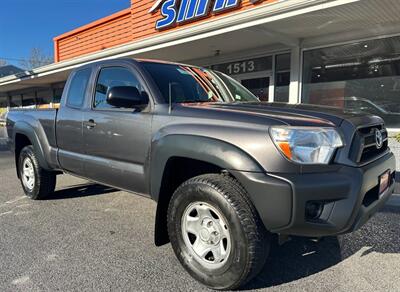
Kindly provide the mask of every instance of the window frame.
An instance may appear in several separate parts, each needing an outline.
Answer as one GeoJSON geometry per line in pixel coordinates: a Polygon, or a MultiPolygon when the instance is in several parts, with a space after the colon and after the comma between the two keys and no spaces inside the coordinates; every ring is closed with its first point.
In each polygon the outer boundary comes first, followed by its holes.
{"type": "Polygon", "coordinates": [[[129,66],[124,65],[120,64],[109,64],[101,66],[96,68],[96,74],[94,80],[93,86],[92,87],[89,108],[91,111],[106,112],[115,112],[136,113],[147,112],[150,107],[152,103],[149,91],[145,85],[139,73],[134,70],[129,66]],[[102,70],[110,68],[120,68],[124,69],[128,71],[137,79],[138,83],[142,88],[142,91],[146,93],[148,96],[149,101],[147,105],[144,110],[140,111],[134,108],[98,108],[94,106],[95,102],[96,92],[96,87],[102,70]]]}

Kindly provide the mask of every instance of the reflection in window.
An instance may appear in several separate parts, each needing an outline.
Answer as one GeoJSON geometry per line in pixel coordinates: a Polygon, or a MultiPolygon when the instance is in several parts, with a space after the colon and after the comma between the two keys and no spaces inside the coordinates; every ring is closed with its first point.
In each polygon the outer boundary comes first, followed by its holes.
{"type": "Polygon", "coordinates": [[[91,69],[88,68],[77,71],[73,76],[69,87],[67,99],[67,105],[70,106],[77,108],[82,106],[84,101],[87,86],[91,73],[91,69]]]}
{"type": "Polygon", "coordinates": [[[340,107],[349,112],[356,113],[368,113],[380,116],[384,119],[388,127],[400,128],[400,37],[388,38],[368,41],[314,50],[304,52],[304,61],[303,84],[302,101],[307,103],[318,104],[340,107]]]}
{"type": "Polygon", "coordinates": [[[122,86],[128,86],[135,87],[141,90],[141,88],[138,81],[131,71],[125,68],[121,67],[111,67],[102,69],[99,75],[96,86],[96,90],[94,104],[94,108],[103,108],[101,109],[113,108],[113,106],[107,103],[107,99],[106,97],[108,90],[113,87],[122,86]]]}

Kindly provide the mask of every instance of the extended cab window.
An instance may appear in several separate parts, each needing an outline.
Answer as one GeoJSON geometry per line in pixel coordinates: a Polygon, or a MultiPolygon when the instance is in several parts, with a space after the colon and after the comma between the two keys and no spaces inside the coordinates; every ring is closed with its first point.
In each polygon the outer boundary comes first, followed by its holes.
{"type": "Polygon", "coordinates": [[[72,107],[79,108],[83,105],[84,100],[87,87],[90,77],[91,73],[91,69],[87,67],[87,69],[80,70],[76,72],[72,78],[67,96],[67,105],[72,107]]]}
{"type": "Polygon", "coordinates": [[[138,80],[130,70],[126,68],[120,67],[108,67],[106,68],[102,68],[100,72],[97,80],[93,107],[99,109],[104,109],[121,108],[112,105],[108,103],[107,99],[107,95],[110,90],[115,87],[132,87],[136,88],[140,92],[144,91],[140,85],[138,80]]]}

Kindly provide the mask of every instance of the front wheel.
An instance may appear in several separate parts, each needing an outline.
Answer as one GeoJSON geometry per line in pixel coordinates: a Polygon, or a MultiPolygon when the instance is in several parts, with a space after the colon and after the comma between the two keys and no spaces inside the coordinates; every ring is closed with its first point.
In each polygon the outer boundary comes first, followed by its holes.
{"type": "Polygon", "coordinates": [[[54,192],[56,184],[56,174],[48,171],[42,168],[39,163],[33,148],[33,146],[27,146],[21,150],[19,157],[18,162],[19,177],[23,188],[26,195],[30,198],[34,200],[38,200],[42,199],[46,197],[50,194],[54,192]]]}
{"type": "Polygon", "coordinates": [[[270,238],[261,221],[244,188],[234,179],[226,175],[214,174],[207,174],[188,180],[177,189],[171,200],[168,212],[168,229],[170,238],[175,254],[186,270],[197,280],[210,288],[222,290],[240,288],[258,274],[265,262],[269,250],[270,238]]]}

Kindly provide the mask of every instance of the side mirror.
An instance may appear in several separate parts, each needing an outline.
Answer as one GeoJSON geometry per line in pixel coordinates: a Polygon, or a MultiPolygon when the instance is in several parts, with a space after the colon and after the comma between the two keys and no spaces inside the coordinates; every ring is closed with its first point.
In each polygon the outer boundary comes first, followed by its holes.
{"type": "Polygon", "coordinates": [[[120,108],[138,108],[147,106],[149,101],[147,94],[141,94],[137,88],[132,86],[117,86],[109,89],[107,93],[107,103],[115,107],[120,108]]]}

